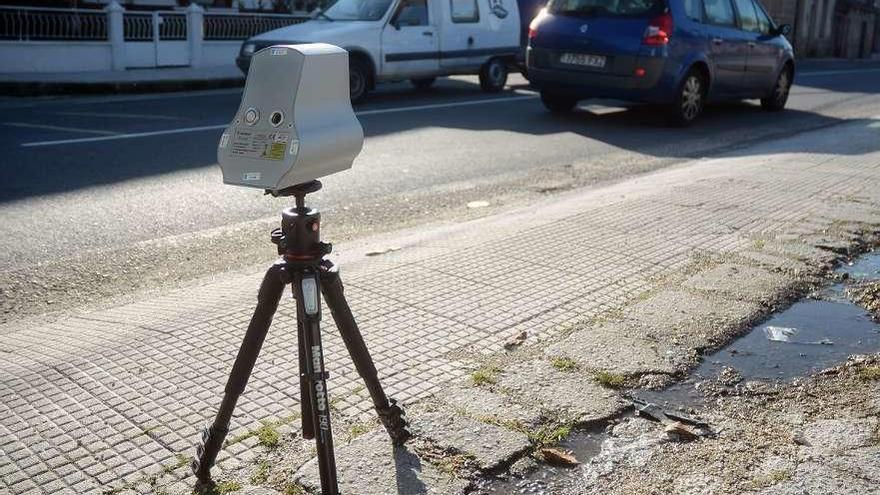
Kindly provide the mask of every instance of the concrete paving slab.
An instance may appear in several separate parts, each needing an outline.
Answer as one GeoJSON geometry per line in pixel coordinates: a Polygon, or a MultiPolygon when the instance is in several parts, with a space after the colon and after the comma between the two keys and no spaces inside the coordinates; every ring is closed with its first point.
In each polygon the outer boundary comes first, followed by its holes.
{"type": "Polygon", "coordinates": [[[595,382],[588,374],[564,372],[556,369],[547,360],[536,360],[509,367],[504,372],[498,384],[505,393],[530,402],[541,408],[547,417],[557,421],[568,421],[587,422],[609,417],[624,409],[627,405],[615,391],[603,387],[595,382]]]}
{"type": "Polygon", "coordinates": [[[450,449],[473,458],[481,470],[491,470],[518,457],[530,447],[530,443],[526,435],[520,432],[474,420],[470,418],[450,413],[446,411],[424,415],[414,419],[411,424],[414,433],[442,449],[450,449]]]}
{"type": "Polygon", "coordinates": [[[669,342],[673,345],[688,348],[697,348],[735,334],[749,326],[764,314],[764,310],[755,303],[725,299],[715,296],[702,296],[680,290],[666,290],[655,295],[644,301],[630,306],[624,310],[623,319],[649,331],[644,337],[669,342]]]}
{"type": "Polygon", "coordinates": [[[764,269],[735,263],[725,263],[694,275],[684,282],[683,286],[688,289],[722,297],[762,304],[774,304],[777,300],[785,298],[785,290],[794,285],[795,279],[776,273],[772,273],[764,269]]]}
{"type": "Polygon", "coordinates": [[[541,419],[541,415],[538,409],[515,401],[510,397],[471,385],[454,385],[439,392],[434,396],[444,409],[453,411],[457,414],[483,421],[499,420],[506,422],[516,422],[525,425],[537,425],[541,419]]]}
{"type": "Polygon", "coordinates": [[[677,354],[669,341],[646,338],[650,330],[621,323],[608,323],[588,327],[575,332],[563,340],[548,347],[545,352],[548,358],[565,358],[573,361],[584,370],[606,371],[619,374],[675,373],[677,354]],[[622,357],[618,352],[622,346],[628,351],[622,357]]]}

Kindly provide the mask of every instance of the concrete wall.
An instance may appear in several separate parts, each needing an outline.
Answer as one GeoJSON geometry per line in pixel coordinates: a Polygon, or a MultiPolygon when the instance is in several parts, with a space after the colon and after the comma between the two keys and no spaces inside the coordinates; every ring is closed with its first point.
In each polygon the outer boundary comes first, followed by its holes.
{"type": "Polygon", "coordinates": [[[202,45],[202,66],[208,67],[215,66],[230,65],[235,63],[235,59],[238,55],[242,41],[204,41],[202,45]]]}
{"type": "Polygon", "coordinates": [[[40,41],[21,42],[17,41],[0,41],[0,72],[50,72],[105,71],[112,69],[112,48],[110,42],[40,41]]]}

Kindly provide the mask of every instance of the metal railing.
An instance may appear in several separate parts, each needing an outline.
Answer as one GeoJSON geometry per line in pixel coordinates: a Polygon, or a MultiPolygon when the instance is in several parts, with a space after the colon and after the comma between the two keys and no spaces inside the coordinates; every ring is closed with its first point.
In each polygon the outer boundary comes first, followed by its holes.
{"type": "Polygon", "coordinates": [[[153,16],[149,13],[126,13],[123,17],[123,29],[125,41],[152,41],[154,36],[153,31],[153,16]]]}
{"type": "Polygon", "coordinates": [[[107,15],[101,10],[2,7],[1,7],[0,8],[0,39],[26,41],[53,40],[65,40],[106,41],[108,36],[107,21],[107,15]]]}
{"type": "Polygon", "coordinates": [[[204,40],[242,40],[264,32],[306,21],[310,17],[301,15],[265,14],[205,13],[204,18],[204,40]]]}
{"type": "MultiPolygon", "coordinates": [[[[108,14],[101,10],[16,7],[0,7],[0,39],[25,41],[38,40],[59,40],[108,41],[108,14]]],[[[306,21],[309,17],[304,15],[246,13],[221,13],[205,12],[203,19],[203,40],[242,40],[260,33],[306,21]]],[[[187,13],[175,11],[163,12],[139,12],[125,11],[122,17],[124,41],[187,40],[187,13]]]]}

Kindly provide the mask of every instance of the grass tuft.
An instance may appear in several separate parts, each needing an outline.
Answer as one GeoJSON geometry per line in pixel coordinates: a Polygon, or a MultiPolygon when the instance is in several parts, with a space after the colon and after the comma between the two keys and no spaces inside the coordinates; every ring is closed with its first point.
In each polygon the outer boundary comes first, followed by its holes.
{"type": "Polygon", "coordinates": [[[575,371],[578,367],[577,363],[573,359],[565,357],[555,357],[551,359],[551,365],[555,368],[560,371],[567,372],[571,372],[575,371]]]}
{"type": "Polygon", "coordinates": [[[307,495],[307,492],[303,488],[298,485],[294,483],[289,483],[284,486],[283,493],[285,495],[307,495]]]}
{"type": "Polygon", "coordinates": [[[269,422],[264,422],[255,432],[260,444],[268,448],[273,449],[279,445],[281,436],[276,424],[269,422]]]}
{"type": "Polygon", "coordinates": [[[857,375],[861,380],[865,381],[869,381],[880,380],[880,366],[868,366],[857,371],[857,375]]]}
{"type": "Polygon", "coordinates": [[[550,425],[542,426],[536,430],[525,432],[532,443],[539,447],[546,447],[555,445],[565,438],[570,435],[572,428],[571,424],[565,424],[561,425],[555,426],[550,425]]]}
{"type": "Polygon", "coordinates": [[[266,459],[261,459],[258,463],[255,471],[251,476],[250,481],[255,484],[260,485],[265,483],[268,481],[269,475],[271,468],[270,462],[266,459]]]}
{"type": "Polygon", "coordinates": [[[471,375],[471,380],[474,385],[479,386],[497,384],[497,376],[501,371],[500,367],[494,364],[486,364],[474,371],[471,375]]]}
{"type": "Polygon", "coordinates": [[[626,378],[624,375],[605,371],[600,371],[595,373],[594,380],[602,386],[608,388],[616,389],[625,386],[626,378]]]}

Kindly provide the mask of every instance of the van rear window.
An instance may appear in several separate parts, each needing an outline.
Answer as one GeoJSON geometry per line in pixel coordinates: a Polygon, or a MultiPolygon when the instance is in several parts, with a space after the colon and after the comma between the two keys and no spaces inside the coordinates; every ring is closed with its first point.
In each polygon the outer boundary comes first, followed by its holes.
{"type": "Polygon", "coordinates": [[[666,8],[666,0],[550,0],[548,10],[551,14],[589,17],[636,17],[661,13],[666,8]]]}

